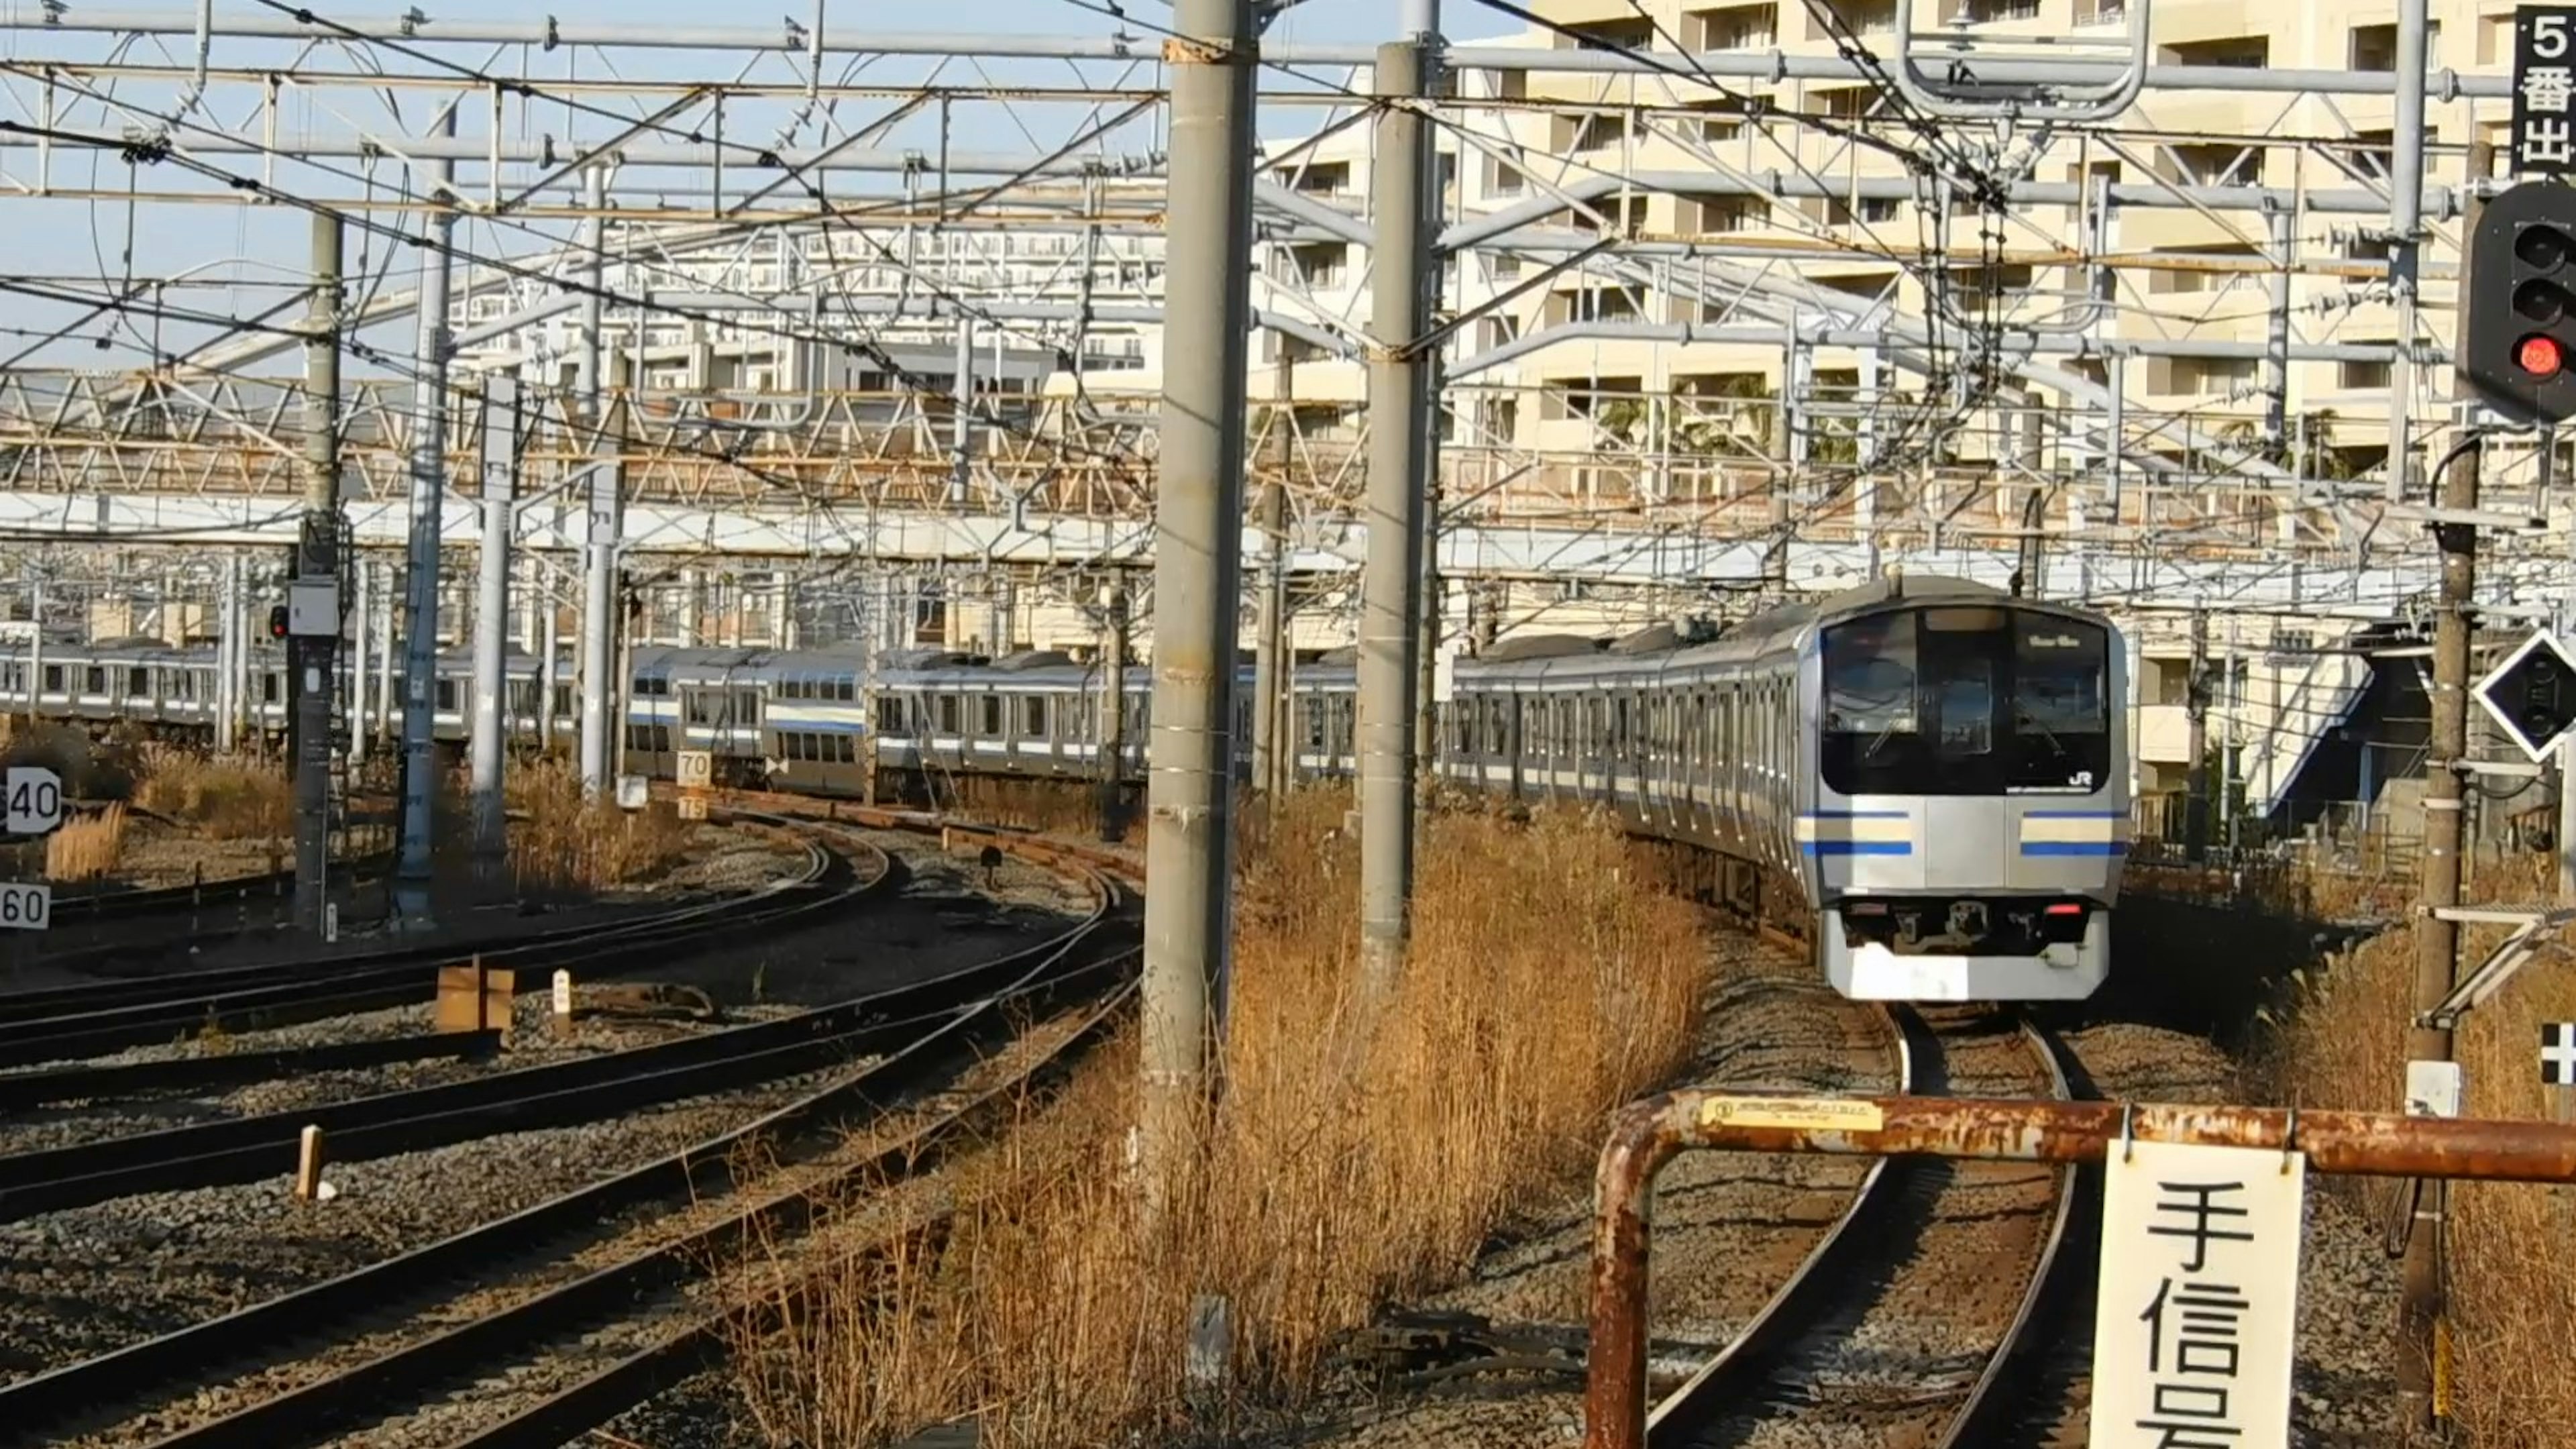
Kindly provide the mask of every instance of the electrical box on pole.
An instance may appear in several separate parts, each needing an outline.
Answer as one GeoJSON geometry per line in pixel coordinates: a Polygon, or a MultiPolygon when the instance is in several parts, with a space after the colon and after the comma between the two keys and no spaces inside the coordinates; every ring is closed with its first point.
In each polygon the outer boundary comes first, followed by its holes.
{"type": "Polygon", "coordinates": [[[2486,406],[2517,423],[2558,422],[2576,415],[2576,187],[2553,180],[2521,183],[2487,201],[2470,237],[2464,344],[2456,361],[2460,377],[2486,406]]]}

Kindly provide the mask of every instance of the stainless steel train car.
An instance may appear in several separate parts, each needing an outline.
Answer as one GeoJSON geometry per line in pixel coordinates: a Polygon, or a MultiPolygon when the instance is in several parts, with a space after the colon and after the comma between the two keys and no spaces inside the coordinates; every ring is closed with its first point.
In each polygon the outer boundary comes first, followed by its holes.
{"type": "MultiPolygon", "coordinates": [[[[1864,999],[2021,1000],[2085,998],[2103,982],[2130,823],[2122,639],[2101,615],[1952,579],[1892,577],[1833,598],[1784,606],[1703,642],[1655,630],[1605,649],[1584,638],[1517,639],[1456,667],[1435,766],[1453,784],[1525,799],[1598,802],[1642,831],[1694,845],[1789,884],[1808,915],[1822,973],[1841,994],[1864,999]]],[[[885,771],[927,776],[1099,777],[1103,684],[1098,668],[1047,650],[984,660],[929,649],[865,656],[847,649],[772,651],[649,648],[632,653],[623,742],[629,772],[670,778],[680,751],[707,751],[723,781],[854,798],[885,771]]],[[[126,716],[182,728],[212,719],[210,652],[48,646],[38,712],[92,720],[126,716]]],[[[1295,669],[1288,742],[1306,777],[1348,776],[1355,769],[1355,670],[1347,649],[1295,669]]],[[[1151,702],[1148,670],[1126,670],[1121,738],[1129,779],[1142,778],[1151,702]]],[[[462,739],[470,660],[441,658],[436,716],[441,739],[462,739]]],[[[536,730],[536,660],[512,658],[512,729],[524,738],[536,730]]],[[[251,706],[266,729],[286,724],[279,661],[261,657],[251,706]]],[[[22,678],[0,670],[0,705],[25,710],[22,678]]],[[[1249,666],[1238,689],[1236,739],[1250,741],[1249,666]]],[[[560,736],[576,728],[567,686],[551,702],[560,736]]]]}

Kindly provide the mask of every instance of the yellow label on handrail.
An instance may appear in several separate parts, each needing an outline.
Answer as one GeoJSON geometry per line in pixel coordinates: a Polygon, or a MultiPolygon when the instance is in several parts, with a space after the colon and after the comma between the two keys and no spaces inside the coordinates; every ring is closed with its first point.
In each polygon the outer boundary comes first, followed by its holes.
{"type": "Polygon", "coordinates": [[[1698,1116],[1702,1127],[1728,1126],[1818,1131],[1867,1132],[1881,1130],[1885,1116],[1877,1103],[1868,1100],[1805,1098],[1719,1097],[1705,1102],[1698,1116]]]}

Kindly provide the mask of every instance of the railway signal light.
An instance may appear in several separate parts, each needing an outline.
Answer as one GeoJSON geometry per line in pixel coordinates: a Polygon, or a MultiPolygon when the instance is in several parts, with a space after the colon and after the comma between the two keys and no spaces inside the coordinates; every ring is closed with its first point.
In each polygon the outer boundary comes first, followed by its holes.
{"type": "Polygon", "coordinates": [[[2576,348],[2576,188],[2550,180],[2520,184],[2489,200],[2470,240],[2465,344],[2456,365],[2463,381],[2487,406],[2518,423],[2557,422],[2576,414],[2576,376],[2567,365],[2576,348]]]}
{"type": "Polygon", "coordinates": [[[275,640],[285,640],[290,636],[289,608],[283,604],[272,606],[268,618],[268,635],[275,640]]]}

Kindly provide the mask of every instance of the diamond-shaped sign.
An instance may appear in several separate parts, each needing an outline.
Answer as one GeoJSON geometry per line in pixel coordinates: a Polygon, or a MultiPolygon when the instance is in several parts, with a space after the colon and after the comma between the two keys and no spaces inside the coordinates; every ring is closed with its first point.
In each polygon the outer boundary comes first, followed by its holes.
{"type": "Polygon", "coordinates": [[[2576,723],[2576,663],[2548,629],[2535,632],[2476,686],[2476,695],[2497,723],[2535,763],[2543,761],[2565,732],[2576,723]]]}

